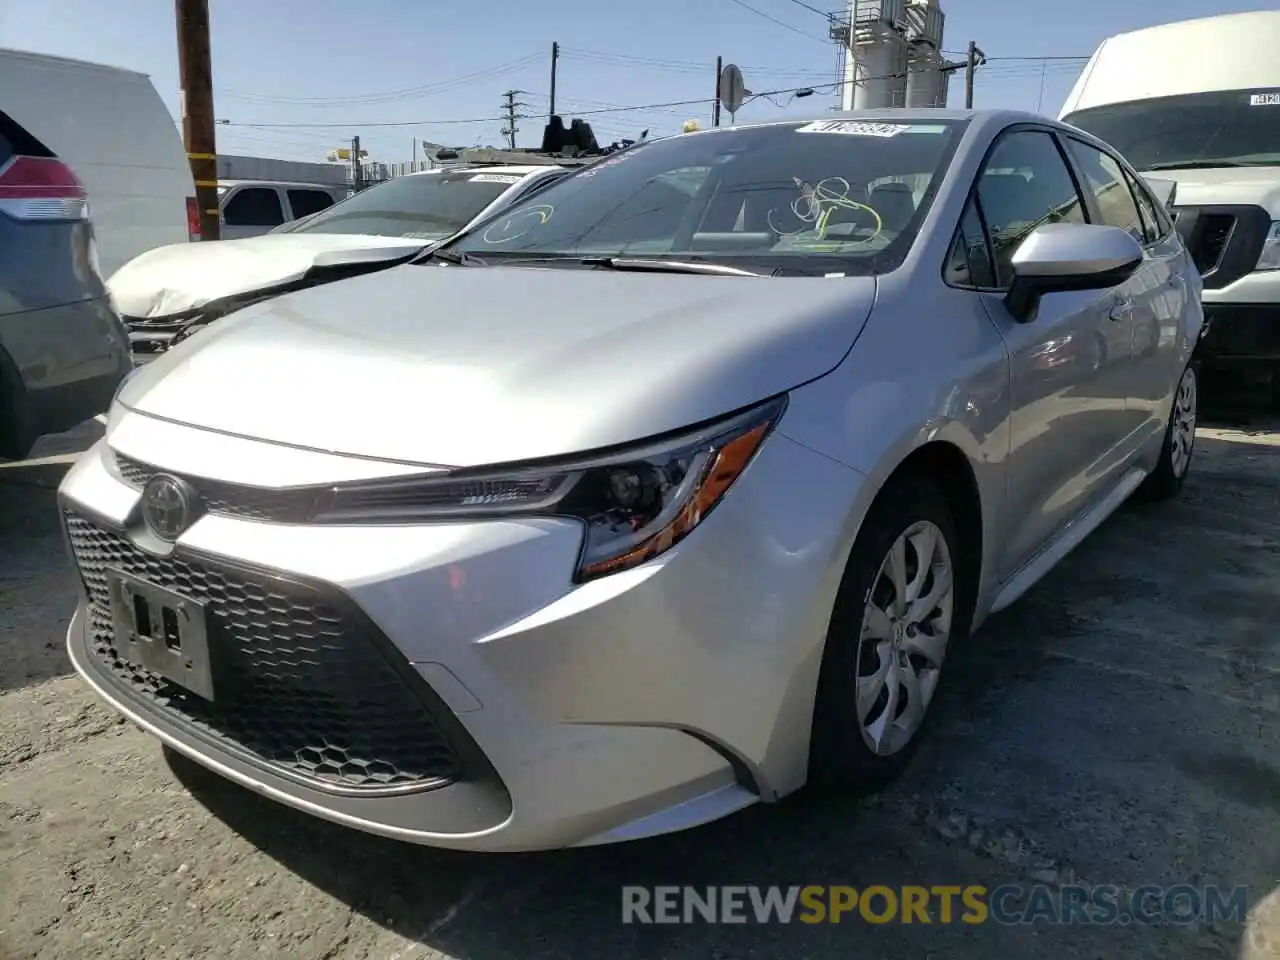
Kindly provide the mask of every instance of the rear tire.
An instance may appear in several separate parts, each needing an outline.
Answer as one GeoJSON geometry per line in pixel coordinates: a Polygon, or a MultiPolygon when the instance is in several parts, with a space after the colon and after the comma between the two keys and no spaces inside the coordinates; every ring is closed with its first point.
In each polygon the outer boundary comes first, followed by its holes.
{"type": "Polygon", "coordinates": [[[889,783],[904,769],[923,736],[930,706],[937,691],[947,650],[967,634],[972,612],[959,565],[965,558],[948,501],[937,485],[922,477],[910,477],[885,490],[873,505],[853,548],[833,611],[820,672],[810,750],[810,780],[815,786],[859,793],[873,791],[889,783]]]}
{"type": "Polygon", "coordinates": [[[0,349],[0,459],[21,460],[26,458],[38,438],[30,421],[29,407],[17,371],[3,349],[0,349]]]}
{"type": "Polygon", "coordinates": [[[1194,451],[1195,432],[1198,413],[1199,365],[1193,361],[1187,365],[1176,389],[1157,466],[1138,489],[1138,496],[1149,502],[1158,502],[1173,499],[1181,490],[1189,472],[1194,451]]]}

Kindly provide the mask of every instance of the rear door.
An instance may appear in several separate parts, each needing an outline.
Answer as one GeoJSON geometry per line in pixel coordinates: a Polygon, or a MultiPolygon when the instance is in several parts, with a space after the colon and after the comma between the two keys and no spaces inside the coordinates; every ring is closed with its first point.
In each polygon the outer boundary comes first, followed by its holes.
{"type": "Polygon", "coordinates": [[[287,221],[281,191],[273,184],[240,184],[230,188],[220,203],[222,219],[221,239],[238,239],[262,235],[287,221]]]}
{"type": "Polygon", "coordinates": [[[994,296],[983,297],[986,310],[1006,341],[1010,355],[1010,448],[1007,468],[1009,533],[1001,547],[1000,572],[1006,579],[1033,558],[1064,526],[1107,494],[1124,462],[1117,454],[1125,438],[1130,346],[1128,329],[1110,318],[1114,295],[1111,291],[1064,292],[1044,296],[1030,322],[1017,322],[1002,301],[1012,277],[1011,257],[1028,234],[1043,223],[1086,221],[1082,194],[1053,133],[1038,127],[1018,127],[1001,135],[991,150],[976,185],[973,214],[966,214],[967,222],[980,224],[992,254],[994,296]]]}
{"type": "Polygon", "coordinates": [[[1117,157],[1073,136],[1064,138],[1086,192],[1093,221],[1126,230],[1143,246],[1144,264],[1117,290],[1118,298],[1112,309],[1123,315],[1116,322],[1124,327],[1130,342],[1131,363],[1125,421],[1135,447],[1165,427],[1167,400],[1176,378],[1173,367],[1178,353],[1178,329],[1187,294],[1181,270],[1181,247],[1169,222],[1159,219],[1154,202],[1117,157]]]}

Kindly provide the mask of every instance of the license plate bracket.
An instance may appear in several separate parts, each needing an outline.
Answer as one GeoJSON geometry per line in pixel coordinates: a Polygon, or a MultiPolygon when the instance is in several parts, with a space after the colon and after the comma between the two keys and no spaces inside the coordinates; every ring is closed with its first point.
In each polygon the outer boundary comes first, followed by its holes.
{"type": "Polygon", "coordinates": [[[117,570],[107,570],[106,574],[117,653],[124,660],[147,669],[208,701],[215,700],[215,670],[210,654],[208,618],[205,606],[175,592],[117,570]]]}

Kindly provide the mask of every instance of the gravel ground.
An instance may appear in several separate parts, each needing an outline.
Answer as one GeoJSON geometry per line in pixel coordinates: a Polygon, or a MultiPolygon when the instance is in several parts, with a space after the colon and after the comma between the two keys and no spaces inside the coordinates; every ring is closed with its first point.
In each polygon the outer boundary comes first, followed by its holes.
{"type": "Polygon", "coordinates": [[[58,455],[83,447],[97,432],[91,425],[36,452],[51,459],[0,468],[0,960],[276,957],[393,960],[585,957],[617,960],[858,957],[987,960],[992,957],[1153,960],[1280,957],[1280,641],[1273,625],[1280,620],[1280,432],[1202,430],[1192,478],[1178,503],[1155,507],[1128,506],[1017,605],[991,621],[953,661],[932,734],[903,780],[878,798],[839,804],[803,795],[686,834],[620,847],[509,857],[460,855],[398,845],[313,821],[202,773],[103,709],[71,673],[61,645],[75,590],[54,521],[53,490],[65,466],[58,455]],[[1162,926],[837,925],[642,926],[621,924],[621,885],[800,884],[986,884],[1072,881],[1089,883],[1248,885],[1257,916],[1251,923],[1162,926]]]}

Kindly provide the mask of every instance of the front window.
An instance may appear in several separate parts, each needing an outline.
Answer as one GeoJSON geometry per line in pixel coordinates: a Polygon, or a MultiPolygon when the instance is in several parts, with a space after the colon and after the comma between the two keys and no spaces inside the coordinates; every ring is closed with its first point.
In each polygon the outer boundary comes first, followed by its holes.
{"type": "Polygon", "coordinates": [[[1139,171],[1205,166],[1280,165],[1280,89],[1225,91],[1191,94],[1114,104],[1079,111],[1064,117],[1065,121],[1111,144],[1139,171]]]}
{"type": "Polygon", "coordinates": [[[442,239],[459,231],[514,185],[522,180],[524,176],[472,170],[402,176],[367,189],[282,232],[375,235],[431,241],[442,239]]]}
{"type": "Polygon", "coordinates": [[[876,274],[895,269],[907,255],[964,125],[946,120],[877,122],[831,120],[701,132],[648,143],[587,168],[483,223],[451,245],[452,252],[470,254],[491,262],[609,257],[700,261],[777,275],[876,274]]]}

